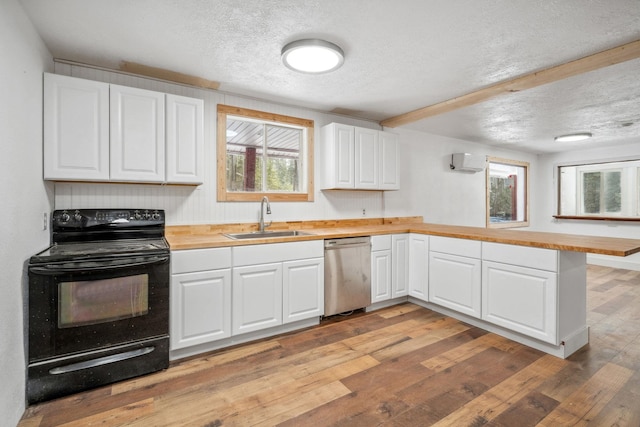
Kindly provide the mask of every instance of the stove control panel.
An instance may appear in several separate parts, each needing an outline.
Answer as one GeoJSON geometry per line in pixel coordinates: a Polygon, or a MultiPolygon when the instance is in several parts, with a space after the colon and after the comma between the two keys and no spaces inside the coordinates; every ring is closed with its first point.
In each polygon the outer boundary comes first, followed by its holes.
{"type": "Polygon", "coordinates": [[[103,209],[99,210],[91,209],[70,209],[66,210],[55,210],[52,215],[52,228],[69,228],[80,229],[98,226],[110,226],[124,228],[164,224],[165,218],[164,210],[150,209],[103,209]]]}

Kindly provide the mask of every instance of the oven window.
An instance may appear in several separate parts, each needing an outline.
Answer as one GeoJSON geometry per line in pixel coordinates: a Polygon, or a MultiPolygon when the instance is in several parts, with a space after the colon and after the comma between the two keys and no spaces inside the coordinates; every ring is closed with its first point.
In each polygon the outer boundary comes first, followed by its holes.
{"type": "Polygon", "coordinates": [[[144,315],[148,313],[148,285],[149,279],[148,274],[136,275],[92,281],[63,282],[59,284],[59,313],[58,324],[59,328],[64,328],[101,323],[144,315]]]}

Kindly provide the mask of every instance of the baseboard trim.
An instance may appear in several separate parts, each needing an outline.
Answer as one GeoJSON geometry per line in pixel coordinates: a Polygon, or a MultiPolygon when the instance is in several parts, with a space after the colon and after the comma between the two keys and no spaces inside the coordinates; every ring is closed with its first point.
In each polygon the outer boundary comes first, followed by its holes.
{"type": "Polygon", "coordinates": [[[597,265],[602,266],[621,269],[640,271],[640,261],[631,260],[626,258],[609,256],[597,254],[587,254],[587,264],[597,265]]]}

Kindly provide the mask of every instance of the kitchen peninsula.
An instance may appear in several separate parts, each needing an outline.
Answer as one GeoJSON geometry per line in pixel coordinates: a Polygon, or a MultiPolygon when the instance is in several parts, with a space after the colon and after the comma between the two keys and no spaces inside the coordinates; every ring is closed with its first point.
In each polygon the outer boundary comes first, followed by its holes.
{"type": "MultiPolygon", "coordinates": [[[[305,233],[286,237],[258,237],[238,240],[227,237],[223,233],[255,231],[256,224],[223,224],[167,227],[166,235],[173,252],[183,259],[191,259],[190,254],[208,259],[216,254],[206,255],[202,250],[218,251],[217,260],[226,260],[215,266],[215,272],[228,272],[227,291],[219,289],[220,295],[231,294],[232,261],[242,256],[243,265],[252,264],[246,254],[270,253],[264,262],[288,263],[305,261],[317,270],[322,259],[321,242],[325,239],[360,236],[389,237],[389,279],[375,277],[377,273],[372,265],[373,286],[372,295],[385,286],[393,289],[366,309],[371,310],[408,301],[461,320],[561,358],[566,358],[589,342],[589,330],[586,320],[586,252],[624,257],[640,251],[640,240],[447,225],[424,223],[421,217],[350,220],[289,222],[273,223],[271,230],[297,230],[305,233]],[[399,251],[391,247],[391,236],[403,246],[399,251]],[[291,253],[281,260],[273,258],[277,252],[291,253]]],[[[237,329],[231,333],[229,323],[239,323],[232,309],[218,308],[229,319],[220,321],[221,327],[207,338],[200,337],[172,354],[173,359],[317,324],[323,313],[320,307],[304,308],[308,316],[297,317],[289,309],[292,304],[286,290],[280,296],[286,300],[280,309],[284,316],[260,330],[248,329],[252,334],[243,334],[237,329]]],[[[321,290],[321,284],[306,290],[309,295],[321,290]]],[[[319,276],[310,276],[308,282],[320,282],[319,276]]],[[[182,306],[181,313],[192,312],[193,308],[182,306]]],[[[201,275],[203,268],[192,271],[201,275]]],[[[174,288],[173,293],[185,292],[174,288]]],[[[255,264],[261,263],[259,254],[255,264]]]]}

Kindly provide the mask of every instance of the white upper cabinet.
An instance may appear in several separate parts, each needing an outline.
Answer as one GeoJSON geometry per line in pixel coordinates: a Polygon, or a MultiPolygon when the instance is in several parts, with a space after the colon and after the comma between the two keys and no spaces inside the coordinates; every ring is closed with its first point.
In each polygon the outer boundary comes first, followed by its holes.
{"type": "Polygon", "coordinates": [[[164,94],[146,90],[114,85],[110,85],[110,157],[111,161],[110,178],[117,181],[137,181],[162,183],[165,179],[164,94]]]}
{"type": "Polygon", "coordinates": [[[204,180],[204,100],[167,94],[166,99],[166,158],[167,162],[166,173],[166,182],[185,184],[202,184],[204,180]]]}
{"type": "Polygon", "coordinates": [[[397,135],[387,132],[335,123],[322,127],[322,157],[324,178],[322,189],[390,190],[399,189],[398,168],[398,140],[397,135]]]}
{"type": "Polygon", "coordinates": [[[398,135],[390,132],[379,132],[380,158],[379,187],[384,190],[398,190],[400,187],[399,172],[398,162],[399,163],[398,135]]]}
{"type": "Polygon", "coordinates": [[[362,189],[369,189],[374,190],[379,189],[379,146],[378,131],[376,130],[355,127],[355,140],[355,188],[362,189]]]}
{"type": "Polygon", "coordinates": [[[324,184],[325,188],[332,188],[351,189],[355,188],[355,131],[353,126],[344,125],[336,123],[333,123],[322,128],[322,142],[324,169],[324,184]]]}
{"type": "Polygon", "coordinates": [[[109,84],[46,73],[44,73],[44,178],[48,179],[109,181],[109,84]]]}
{"type": "Polygon", "coordinates": [[[44,78],[44,179],[63,180],[194,184],[203,183],[204,115],[203,100],[152,91],[45,73],[44,78]]]}

